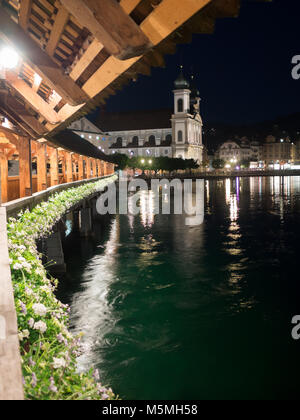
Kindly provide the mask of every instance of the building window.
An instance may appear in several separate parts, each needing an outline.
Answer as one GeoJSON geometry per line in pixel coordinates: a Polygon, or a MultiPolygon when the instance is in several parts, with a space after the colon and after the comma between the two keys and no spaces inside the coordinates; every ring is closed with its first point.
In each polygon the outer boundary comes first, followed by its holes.
{"type": "Polygon", "coordinates": [[[183,133],[180,129],[178,132],[178,142],[182,142],[183,140],[183,133]]]}
{"type": "Polygon", "coordinates": [[[177,111],[178,113],[183,112],[183,99],[179,98],[181,99],[178,99],[177,104],[177,111]]]}
{"type": "Polygon", "coordinates": [[[171,144],[172,140],[172,136],[173,135],[169,134],[166,136],[166,142],[169,144],[171,144]]]}
{"type": "Polygon", "coordinates": [[[116,146],[118,147],[122,147],[122,137],[118,137],[116,141],[116,146]]]}
{"type": "Polygon", "coordinates": [[[136,146],[138,146],[138,142],[139,140],[138,136],[134,136],[132,140],[132,144],[136,146]]]}
{"type": "Polygon", "coordinates": [[[165,149],[165,155],[169,155],[167,154],[169,153],[167,149],[165,149]]]}
{"type": "Polygon", "coordinates": [[[153,135],[152,134],[149,138],[149,143],[151,146],[155,146],[155,136],[153,135]]]}

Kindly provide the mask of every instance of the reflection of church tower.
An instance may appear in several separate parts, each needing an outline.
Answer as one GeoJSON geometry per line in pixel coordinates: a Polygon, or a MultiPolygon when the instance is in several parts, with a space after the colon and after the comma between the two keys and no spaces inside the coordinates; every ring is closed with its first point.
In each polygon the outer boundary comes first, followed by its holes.
{"type": "Polygon", "coordinates": [[[192,158],[201,163],[202,161],[202,120],[200,116],[200,95],[195,83],[194,77],[193,76],[190,84],[184,75],[182,66],[179,75],[175,82],[174,99],[174,113],[172,117],[173,145],[173,156],[188,159],[192,158]]]}

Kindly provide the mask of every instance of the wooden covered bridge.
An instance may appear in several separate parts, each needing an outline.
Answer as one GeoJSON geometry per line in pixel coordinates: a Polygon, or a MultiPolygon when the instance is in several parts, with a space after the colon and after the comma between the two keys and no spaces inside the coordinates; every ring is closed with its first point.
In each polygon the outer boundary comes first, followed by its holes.
{"type": "MultiPolygon", "coordinates": [[[[70,123],[104,103],[107,98],[139,74],[150,75],[152,66],[164,66],[164,55],[176,52],[176,44],[188,42],[194,33],[213,34],[216,19],[238,16],[240,0],[0,0],[0,141],[1,203],[32,195],[35,191],[42,191],[59,184],[99,177],[113,173],[114,166],[111,160],[98,149],[66,129],[70,123]],[[8,169],[12,161],[18,161],[19,172],[12,177],[8,176],[8,169]]],[[[0,399],[18,399],[23,397],[16,322],[7,252],[5,220],[6,216],[3,207],[0,213],[0,247],[0,399]]]]}

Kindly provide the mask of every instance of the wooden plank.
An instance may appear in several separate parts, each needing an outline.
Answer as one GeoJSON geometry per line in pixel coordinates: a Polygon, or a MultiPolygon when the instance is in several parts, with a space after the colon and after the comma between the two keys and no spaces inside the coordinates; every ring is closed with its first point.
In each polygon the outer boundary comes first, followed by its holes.
{"type": "Polygon", "coordinates": [[[47,121],[51,124],[57,124],[61,122],[61,121],[58,115],[51,107],[47,102],[43,100],[43,98],[39,95],[26,83],[22,79],[18,79],[14,73],[8,72],[6,78],[9,83],[22,97],[27,103],[47,121]]]}
{"type": "Polygon", "coordinates": [[[0,270],[1,274],[0,289],[0,400],[23,400],[24,396],[22,383],[21,362],[18,335],[17,319],[14,301],[14,296],[10,272],[8,250],[6,224],[6,208],[0,208],[0,270]]]}
{"type": "Polygon", "coordinates": [[[30,196],[32,195],[31,166],[30,140],[29,138],[20,137],[18,149],[19,153],[19,182],[20,198],[30,196]]]}
{"type": "Polygon", "coordinates": [[[56,15],[54,23],[48,43],[46,48],[46,52],[51,56],[53,56],[56,48],[60,40],[62,34],[69,20],[70,16],[68,12],[65,8],[61,6],[58,11],[57,15],[56,15]]]}
{"type": "Polygon", "coordinates": [[[37,190],[38,192],[47,189],[47,172],[46,147],[46,143],[43,143],[37,142],[37,190]]]}
{"type": "Polygon", "coordinates": [[[82,90],[70,77],[63,74],[63,70],[54,62],[52,58],[47,55],[32,39],[21,27],[14,23],[6,11],[0,6],[0,37],[12,46],[18,53],[32,68],[37,73],[54,89],[69,103],[75,106],[83,103],[89,100],[89,98],[82,90]]]}
{"type": "Polygon", "coordinates": [[[94,178],[98,177],[97,176],[97,170],[96,159],[91,159],[92,163],[93,177],[94,178]]]}
{"type": "Polygon", "coordinates": [[[122,60],[140,55],[152,47],[152,44],[139,27],[124,11],[117,1],[113,0],[103,0],[99,1],[93,0],[61,0],[63,4],[70,13],[76,17],[79,22],[87,28],[104,46],[109,53],[122,60]]]}
{"type": "Polygon", "coordinates": [[[31,0],[22,0],[21,2],[20,0],[19,19],[19,25],[25,30],[27,29],[32,6],[33,1],[31,0]]]}

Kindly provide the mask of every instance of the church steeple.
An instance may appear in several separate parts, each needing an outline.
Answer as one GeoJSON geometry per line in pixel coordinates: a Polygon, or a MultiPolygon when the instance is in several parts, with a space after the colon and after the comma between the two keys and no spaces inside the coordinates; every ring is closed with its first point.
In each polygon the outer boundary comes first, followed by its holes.
{"type": "Polygon", "coordinates": [[[174,83],[175,87],[176,90],[187,89],[189,89],[190,86],[188,81],[185,77],[183,71],[183,67],[181,64],[180,68],[180,72],[177,78],[174,83]]]}

